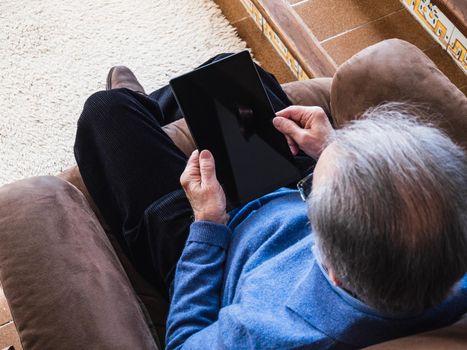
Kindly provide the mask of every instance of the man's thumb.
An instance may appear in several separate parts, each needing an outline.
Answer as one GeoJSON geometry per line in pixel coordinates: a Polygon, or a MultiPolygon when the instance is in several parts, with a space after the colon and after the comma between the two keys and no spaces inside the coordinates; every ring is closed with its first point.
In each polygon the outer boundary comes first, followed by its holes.
{"type": "Polygon", "coordinates": [[[216,179],[215,166],[214,158],[213,157],[210,151],[206,150],[203,150],[200,154],[199,160],[200,164],[201,181],[204,182],[208,182],[213,180],[216,179]]]}
{"type": "Polygon", "coordinates": [[[289,136],[295,139],[296,136],[301,132],[301,128],[294,122],[286,118],[280,117],[276,117],[273,119],[273,123],[277,130],[278,130],[284,134],[289,136]]]}

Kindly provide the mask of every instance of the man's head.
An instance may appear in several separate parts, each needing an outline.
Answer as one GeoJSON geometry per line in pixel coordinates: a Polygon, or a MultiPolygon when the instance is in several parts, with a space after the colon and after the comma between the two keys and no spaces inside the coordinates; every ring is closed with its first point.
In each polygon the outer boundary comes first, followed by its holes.
{"type": "Polygon", "coordinates": [[[439,130],[416,121],[413,112],[401,105],[392,103],[367,111],[362,118],[337,131],[321,156],[316,167],[312,193],[308,201],[310,219],[317,236],[318,246],[325,264],[343,287],[356,295],[365,302],[379,310],[388,313],[419,312],[442,301],[467,270],[467,158],[465,152],[439,130]]]}

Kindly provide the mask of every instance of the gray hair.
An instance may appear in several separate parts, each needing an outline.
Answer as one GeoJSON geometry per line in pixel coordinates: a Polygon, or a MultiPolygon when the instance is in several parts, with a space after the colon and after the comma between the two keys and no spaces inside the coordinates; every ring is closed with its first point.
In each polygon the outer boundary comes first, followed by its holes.
{"type": "Polygon", "coordinates": [[[369,110],[363,114],[362,119],[350,123],[335,133],[328,145],[335,155],[329,176],[314,189],[308,201],[310,220],[317,236],[318,247],[327,265],[331,267],[344,287],[369,305],[383,312],[394,313],[420,312],[441,302],[467,270],[467,154],[441,131],[417,119],[418,114],[415,109],[399,103],[389,103],[369,110]]]}

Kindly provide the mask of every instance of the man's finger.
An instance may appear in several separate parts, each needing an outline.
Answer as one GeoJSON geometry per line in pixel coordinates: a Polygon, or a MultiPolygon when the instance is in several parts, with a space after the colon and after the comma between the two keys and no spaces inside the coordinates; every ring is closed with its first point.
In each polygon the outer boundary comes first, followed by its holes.
{"type": "Polygon", "coordinates": [[[276,115],[285,117],[291,114],[295,114],[296,112],[300,111],[304,108],[303,106],[295,105],[291,105],[277,112],[276,111],[276,115]]]}
{"type": "Polygon", "coordinates": [[[214,181],[217,181],[215,169],[215,163],[214,158],[211,153],[211,152],[207,150],[204,150],[200,153],[199,158],[199,162],[201,178],[201,182],[207,184],[208,184],[214,181]]]}
{"type": "Polygon", "coordinates": [[[187,162],[186,169],[187,170],[191,173],[199,173],[199,152],[200,151],[197,150],[193,151],[190,157],[187,162]]]}
{"type": "Polygon", "coordinates": [[[277,130],[281,132],[285,135],[290,137],[294,142],[299,143],[298,141],[302,135],[303,131],[303,129],[294,122],[291,120],[281,117],[277,117],[273,119],[273,123],[277,130]]]}
{"type": "Polygon", "coordinates": [[[290,137],[286,135],[285,135],[287,142],[291,151],[291,152],[294,156],[298,154],[299,148],[296,142],[290,137]]]}
{"type": "Polygon", "coordinates": [[[312,119],[314,119],[318,115],[326,115],[324,111],[321,107],[317,106],[290,106],[276,113],[276,115],[285,118],[289,119],[294,121],[300,125],[305,128],[306,126],[310,124],[312,119]]]}
{"type": "Polygon", "coordinates": [[[200,176],[199,155],[199,150],[194,150],[187,162],[185,169],[182,174],[180,180],[180,181],[182,185],[183,186],[187,185],[187,183],[194,180],[198,180],[199,182],[200,176]]]}
{"type": "Polygon", "coordinates": [[[277,116],[285,118],[290,119],[296,122],[301,122],[302,118],[303,115],[306,114],[307,110],[308,107],[292,105],[276,113],[277,116]]]}

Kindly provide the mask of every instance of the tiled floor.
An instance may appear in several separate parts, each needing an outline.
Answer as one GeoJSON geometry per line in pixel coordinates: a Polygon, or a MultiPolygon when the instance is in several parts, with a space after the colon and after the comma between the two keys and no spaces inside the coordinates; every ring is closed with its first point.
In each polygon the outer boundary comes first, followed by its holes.
{"type": "Polygon", "coordinates": [[[251,18],[247,18],[236,23],[237,29],[240,36],[247,42],[249,47],[251,48],[255,58],[261,65],[265,69],[273,73],[281,83],[288,82],[295,80],[294,76],[288,67],[275,51],[273,47],[257,28],[255,24],[251,18]]]}
{"type": "Polygon", "coordinates": [[[341,33],[351,30],[395,12],[403,8],[402,4],[396,0],[363,0],[359,1],[349,0],[310,0],[303,1],[293,6],[295,10],[302,18],[306,24],[320,41],[326,40],[341,33]]]}
{"type": "Polygon", "coordinates": [[[288,0],[291,7],[300,17],[303,22],[317,38],[322,46],[339,66],[353,55],[364,48],[383,40],[391,38],[399,38],[411,42],[427,54],[450,79],[456,85],[465,92],[467,88],[467,77],[448,55],[429,35],[404,7],[399,0],[304,0],[300,1],[294,0],[288,0]]]}
{"type": "Polygon", "coordinates": [[[214,0],[221,8],[226,17],[236,28],[239,34],[247,43],[249,48],[251,48],[256,60],[267,70],[273,73],[281,83],[288,82],[296,79],[287,66],[276,52],[270,43],[261,33],[256,27],[254,23],[238,0],[214,0]]]}
{"type": "MultiPolygon", "coordinates": [[[[399,38],[414,44],[427,54],[451,80],[458,87],[465,93],[467,89],[467,77],[448,55],[430,36],[403,6],[399,0],[255,0],[254,3],[275,3],[282,2],[286,3],[304,29],[313,35],[318,44],[325,50],[335,64],[340,65],[353,55],[368,46],[389,38],[399,38]]],[[[281,82],[293,80],[293,76],[287,72],[287,68],[278,55],[273,55],[274,51],[268,41],[261,36],[241,4],[239,0],[214,0],[220,5],[227,17],[237,29],[241,37],[253,48],[253,52],[260,61],[265,60],[264,67],[276,74],[281,82]]]]}
{"type": "Polygon", "coordinates": [[[13,345],[16,350],[22,349],[16,330],[14,323],[13,323],[11,314],[9,309],[3,292],[3,289],[0,284],[0,349],[3,349],[13,345]]]}
{"type": "MultiPolygon", "coordinates": [[[[386,39],[391,38],[399,38],[412,43],[422,50],[428,50],[438,45],[412,17],[404,8],[391,14],[344,32],[322,41],[322,45],[335,61],[339,65],[356,53],[369,46],[386,39]]],[[[445,59],[450,59],[447,54],[445,59]]]]}

